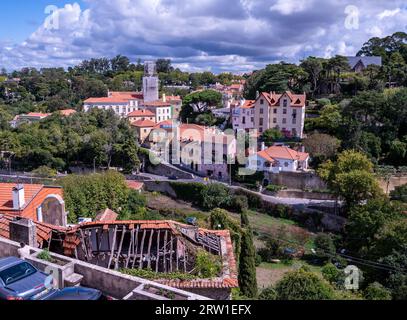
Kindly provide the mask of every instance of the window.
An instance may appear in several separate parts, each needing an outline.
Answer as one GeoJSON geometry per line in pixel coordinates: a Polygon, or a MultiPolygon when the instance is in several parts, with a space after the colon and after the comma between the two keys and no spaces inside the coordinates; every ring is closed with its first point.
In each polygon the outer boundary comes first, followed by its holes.
{"type": "Polygon", "coordinates": [[[264,122],[264,120],[265,119],[261,118],[259,120],[259,125],[262,126],[263,126],[264,122]]]}
{"type": "Polygon", "coordinates": [[[0,272],[0,277],[6,286],[11,284],[15,282],[28,277],[36,273],[37,271],[29,264],[25,262],[13,266],[0,272]]]}
{"type": "Polygon", "coordinates": [[[284,165],[286,168],[289,167],[289,163],[287,162],[285,162],[284,165]]]}
{"type": "Polygon", "coordinates": [[[283,109],[283,114],[286,115],[287,113],[287,109],[283,109]]]}
{"type": "Polygon", "coordinates": [[[260,104],[263,105],[264,105],[264,99],[260,99],[260,104]]]}
{"type": "Polygon", "coordinates": [[[251,121],[253,124],[254,121],[254,117],[251,117],[251,121]]]}
{"type": "Polygon", "coordinates": [[[277,118],[273,118],[273,123],[276,124],[277,122],[277,118]]]}
{"type": "Polygon", "coordinates": [[[295,118],[293,118],[292,123],[294,125],[298,124],[297,123],[297,119],[295,118]]]}
{"type": "Polygon", "coordinates": [[[264,109],[262,107],[260,110],[260,114],[264,114],[264,109]]]}
{"type": "Polygon", "coordinates": [[[288,102],[286,98],[283,102],[283,105],[286,109],[288,105],[288,102]]]}
{"type": "Polygon", "coordinates": [[[259,131],[259,133],[263,133],[263,128],[260,128],[259,131]]]}
{"type": "Polygon", "coordinates": [[[287,119],[285,118],[283,118],[282,123],[285,124],[287,123],[287,119]]]}
{"type": "Polygon", "coordinates": [[[277,115],[277,109],[275,107],[273,111],[275,115],[276,113],[277,115]]]}
{"type": "Polygon", "coordinates": [[[243,117],[242,122],[242,124],[246,124],[246,117],[243,117]]]}

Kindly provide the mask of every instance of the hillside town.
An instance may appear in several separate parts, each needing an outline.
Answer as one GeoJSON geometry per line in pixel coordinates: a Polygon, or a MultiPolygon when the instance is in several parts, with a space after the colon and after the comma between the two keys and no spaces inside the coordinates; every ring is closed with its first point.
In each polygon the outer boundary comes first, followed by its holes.
{"type": "Polygon", "coordinates": [[[230,73],[189,73],[173,67],[170,60],[163,59],[134,63],[123,55],[107,61],[106,71],[98,69],[103,62],[93,58],[67,70],[56,68],[27,68],[3,73],[0,78],[0,300],[52,300],[72,293],[72,288],[110,300],[406,300],[407,220],[407,34],[398,33],[381,40],[368,41],[358,56],[309,57],[296,64],[282,62],[242,75],[230,73]],[[13,285],[25,279],[19,273],[43,275],[24,286],[13,285]],[[53,270],[53,287],[46,286],[47,270],[53,270]],[[294,287],[293,282],[310,284],[302,288],[294,287]],[[389,49],[379,56],[380,48],[389,49]]]}

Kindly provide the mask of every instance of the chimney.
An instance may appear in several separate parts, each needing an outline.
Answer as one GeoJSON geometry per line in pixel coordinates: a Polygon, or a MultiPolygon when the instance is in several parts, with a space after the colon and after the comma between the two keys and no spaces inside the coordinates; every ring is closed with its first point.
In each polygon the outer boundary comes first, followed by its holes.
{"type": "Polygon", "coordinates": [[[256,91],[256,99],[258,99],[260,95],[259,91],[256,91]]]}
{"type": "Polygon", "coordinates": [[[22,209],[25,204],[25,194],[24,185],[20,184],[17,185],[17,186],[12,189],[13,203],[13,209],[18,210],[22,209]]]}
{"type": "Polygon", "coordinates": [[[261,147],[261,151],[263,151],[267,149],[265,143],[266,142],[262,142],[261,147]]]}
{"type": "Polygon", "coordinates": [[[163,97],[163,102],[166,103],[167,101],[166,95],[164,92],[163,97]]]}

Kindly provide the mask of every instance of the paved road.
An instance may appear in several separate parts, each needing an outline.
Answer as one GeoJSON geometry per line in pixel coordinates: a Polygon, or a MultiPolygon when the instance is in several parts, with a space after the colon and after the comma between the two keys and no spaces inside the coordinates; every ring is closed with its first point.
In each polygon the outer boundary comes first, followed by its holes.
{"type": "MultiPolygon", "coordinates": [[[[336,201],[313,200],[309,199],[297,198],[284,198],[265,195],[261,193],[246,189],[239,186],[230,186],[226,183],[221,183],[231,188],[236,190],[238,189],[242,189],[246,191],[251,192],[259,196],[264,200],[271,203],[280,204],[292,205],[297,206],[297,205],[301,206],[320,205],[320,204],[329,205],[333,207],[336,201]]],[[[152,181],[156,181],[160,182],[171,181],[168,177],[162,176],[146,173],[142,173],[139,175],[152,181]]],[[[206,184],[215,182],[220,183],[219,181],[214,181],[206,182],[203,178],[194,176],[194,179],[178,179],[177,182],[197,182],[206,184]]]]}

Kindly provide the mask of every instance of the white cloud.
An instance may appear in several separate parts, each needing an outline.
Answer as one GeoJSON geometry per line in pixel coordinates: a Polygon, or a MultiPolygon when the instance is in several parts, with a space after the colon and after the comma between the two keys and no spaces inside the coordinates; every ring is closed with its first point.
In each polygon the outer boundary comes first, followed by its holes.
{"type": "Polygon", "coordinates": [[[358,30],[347,30],[344,26],[344,9],[346,5],[340,0],[243,0],[237,1],[219,0],[86,0],[87,6],[86,11],[76,3],[66,5],[58,10],[59,30],[50,30],[44,23],[22,43],[18,44],[3,42],[0,47],[0,67],[4,66],[10,69],[28,66],[38,67],[49,66],[68,66],[93,57],[110,57],[120,54],[129,56],[134,62],[138,59],[171,58],[176,66],[190,71],[205,70],[222,71],[227,70],[241,72],[264,67],[268,63],[282,60],[296,62],[309,55],[330,57],[336,54],[354,55],[371,36],[382,36],[405,30],[407,11],[403,9],[396,12],[395,7],[402,7],[404,0],[395,0],[391,3],[382,1],[373,4],[371,0],[356,0],[354,4],[360,8],[360,26],[358,30]],[[377,23],[379,17],[383,17],[378,27],[377,23]]]}
{"type": "Polygon", "coordinates": [[[383,20],[385,18],[392,17],[396,15],[401,12],[401,9],[399,8],[397,8],[393,10],[385,10],[376,16],[380,19],[378,20],[383,20]]]}

